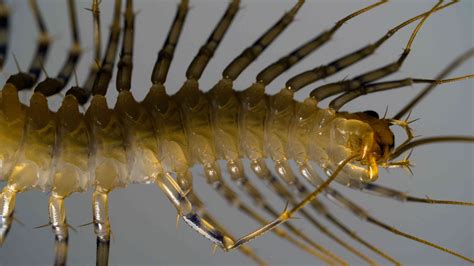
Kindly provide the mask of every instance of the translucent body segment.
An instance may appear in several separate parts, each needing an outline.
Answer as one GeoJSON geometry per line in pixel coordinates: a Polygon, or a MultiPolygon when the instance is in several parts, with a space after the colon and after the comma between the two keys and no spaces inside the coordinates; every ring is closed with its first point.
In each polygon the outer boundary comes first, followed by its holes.
{"type": "Polygon", "coordinates": [[[167,95],[165,87],[160,84],[152,86],[143,103],[151,116],[155,133],[160,143],[159,152],[159,159],[162,165],[164,172],[169,174],[173,173],[177,176],[177,180],[184,192],[192,188],[192,178],[189,172],[190,165],[189,161],[188,146],[188,142],[181,118],[181,110],[171,96],[167,95]]]}
{"type": "Polygon", "coordinates": [[[35,187],[45,190],[48,189],[51,183],[52,159],[55,146],[56,132],[56,122],[52,113],[49,111],[46,98],[41,94],[35,92],[30,101],[24,134],[24,138],[22,146],[19,150],[17,159],[9,177],[8,182],[15,190],[19,192],[35,187]]]}
{"type": "Polygon", "coordinates": [[[19,101],[17,91],[11,84],[7,83],[0,93],[0,136],[2,145],[0,145],[0,180],[5,180],[10,172],[15,160],[17,152],[21,145],[25,120],[25,109],[19,101]]]}
{"type": "Polygon", "coordinates": [[[272,96],[268,96],[268,105],[265,123],[265,134],[264,138],[265,148],[265,154],[273,160],[277,162],[287,160],[288,158],[287,154],[288,140],[288,130],[292,119],[294,115],[294,107],[293,92],[287,89],[282,89],[280,92],[272,96]]]}
{"type": "Polygon", "coordinates": [[[219,166],[215,164],[216,158],[214,144],[215,143],[209,117],[209,102],[204,93],[199,90],[197,80],[187,80],[183,86],[177,94],[173,96],[175,101],[181,103],[180,109],[189,146],[190,162],[200,164],[204,166],[204,171],[209,183],[217,182],[220,178],[220,171],[219,166]]]}
{"type": "Polygon", "coordinates": [[[119,120],[116,114],[108,108],[105,97],[97,95],[92,98],[90,108],[87,110],[85,118],[88,124],[91,136],[95,136],[91,140],[91,157],[90,169],[91,181],[96,189],[105,192],[111,191],[117,187],[122,187],[126,185],[128,181],[128,164],[127,153],[124,139],[124,134],[119,120]]]}
{"type": "Polygon", "coordinates": [[[264,124],[267,110],[266,101],[265,89],[263,85],[255,82],[251,87],[244,91],[240,94],[241,108],[239,114],[239,127],[240,143],[243,155],[252,161],[264,158],[264,147],[263,143],[264,135],[264,124]]]}
{"type": "Polygon", "coordinates": [[[151,118],[144,108],[140,104],[136,102],[132,95],[129,91],[121,91],[114,109],[118,114],[121,124],[124,129],[125,142],[128,161],[130,182],[145,183],[153,182],[156,177],[162,173],[162,168],[158,156],[158,143],[154,133],[153,126],[151,118]]]}
{"type": "Polygon", "coordinates": [[[78,108],[78,103],[74,96],[68,95],[64,99],[62,104],[57,114],[57,123],[58,129],[57,148],[54,157],[54,170],[52,178],[52,191],[61,197],[67,197],[72,193],[86,190],[89,185],[90,176],[89,165],[89,155],[90,145],[88,128],[78,108]]]}
{"type": "Polygon", "coordinates": [[[233,90],[231,81],[223,79],[216,84],[209,92],[207,95],[209,97],[211,106],[210,113],[211,122],[215,143],[217,159],[223,159],[227,161],[237,161],[240,157],[239,128],[238,124],[239,116],[240,102],[238,98],[237,93],[233,90]]]}

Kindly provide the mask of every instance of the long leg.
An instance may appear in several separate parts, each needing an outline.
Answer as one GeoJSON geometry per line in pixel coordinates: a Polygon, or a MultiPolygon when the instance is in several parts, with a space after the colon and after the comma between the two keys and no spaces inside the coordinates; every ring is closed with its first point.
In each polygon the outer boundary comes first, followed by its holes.
{"type": "Polygon", "coordinates": [[[360,87],[354,90],[349,91],[342,94],[330,102],[329,107],[336,111],[338,110],[347,103],[363,95],[389,90],[410,86],[417,83],[441,84],[458,81],[466,79],[474,78],[473,74],[469,75],[441,80],[420,79],[412,78],[408,78],[400,80],[391,81],[376,83],[367,84],[360,87]]]}
{"type": "Polygon", "coordinates": [[[256,78],[257,81],[266,85],[270,84],[274,79],[313,52],[318,49],[323,45],[331,40],[332,37],[338,29],[344,25],[347,21],[376,7],[387,2],[386,0],[382,0],[364,8],[357,11],[347,16],[336,22],[336,24],[332,28],[328,30],[323,32],[317,36],[301,46],[296,49],[286,56],[284,56],[261,71],[259,73],[256,78]]]}
{"type": "Polygon", "coordinates": [[[8,46],[10,30],[10,13],[9,9],[4,2],[4,0],[1,0],[0,3],[0,70],[2,70],[5,62],[6,61],[6,57],[8,50],[8,46]]]}
{"type": "Polygon", "coordinates": [[[284,221],[290,218],[296,212],[312,201],[321,193],[325,191],[330,196],[329,198],[336,201],[350,210],[359,217],[364,220],[387,230],[393,233],[437,249],[472,263],[474,263],[474,259],[469,258],[441,246],[403,232],[382,222],[368,214],[365,210],[346,198],[336,191],[328,186],[334,180],[346,164],[355,159],[359,155],[354,155],[341,162],[331,176],[317,187],[313,192],[309,194],[292,209],[287,211],[282,215],[280,220],[284,221]]]}
{"type": "MultiPolygon", "coordinates": [[[[252,170],[263,182],[267,183],[274,192],[280,197],[284,200],[289,202],[291,205],[295,205],[297,203],[296,199],[291,192],[287,188],[288,186],[280,182],[280,180],[275,177],[271,174],[267,168],[265,162],[256,160],[251,163],[252,170]]],[[[357,235],[354,231],[350,229],[336,218],[320,201],[316,200],[311,202],[311,207],[326,218],[330,222],[335,225],[339,228],[351,238],[360,243],[381,256],[397,265],[400,265],[400,263],[368,242],[357,235]]],[[[309,191],[304,187],[300,187],[298,193],[300,195],[306,195],[309,191]]],[[[305,209],[301,209],[301,214],[306,217],[305,209]]]]}
{"type": "Polygon", "coordinates": [[[151,77],[152,84],[164,84],[166,80],[171,63],[174,56],[174,53],[180,37],[181,33],[188,11],[188,5],[189,0],[182,0],[177,10],[176,15],[170,29],[166,40],[162,48],[158,54],[158,57],[154,66],[151,77]]]}
{"type": "MultiPolygon", "coordinates": [[[[347,264],[345,261],[322,246],[309,238],[296,228],[292,224],[288,222],[284,224],[290,224],[285,227],[291,232],[303,240],[311,246],[311,248],[307,247],[305,244],[301,243],[297,240],[293,239],[290,235],[288,235],[282,230],[278,228],[274,228],[273,232],[279,236],[289,241],[295,245],[309,253],[314,255],[314,251],[310,252],[313,248],[333,259],[339,263],[347,264]]],[[[269,223],[241,201],[236,193],[221,179],[214,187],[214,188],[230,205],[234,206],[247,215],[258,222],[263,225],[269,223]]]]}
{"type": "Polygon", "coordinates": [[[122,49],[120,55],[120,59],[117,68],[118,68],[116,80],[116,88],[119,92],[123,90],[129,91],[131,87],[131,83],[133,66],[133,57],[134,39],[134,35],[135,15],[133,9],[133,0],[127,0],[126,7],[124,23],[124,32],[123,36],[122,49]]]}
{"type": "Polygon", "coordinates": [[[439,1],[427,14],[418,24],[415,29],[411,35],[405,48],[400,56],[397,61],[394,62],[382,67],[368,72],[358,76],[352,79],[346,80],[339,82],[327,84],[319,87],[315,89],[311,92],[311,97],[315,98],[317,101],[321,101],[329,97],[342,92],[356,90],[364,86],[365,85],[394,73],[398,71],[401,67],[410,53],[413,42],[418,32],[421,28],[430,15],[441,5],[442,1],[439,1]]]}
{"type": "MultiPolygon", "coordinates": [[[[206,210],[204,206],[204,203],[198,198],[196,194],[192,192],[188,194],[191,202],[192,202],[194,207],[196,208],[196,212],[205,219],[207,220],[217,228],[221,231],[228,235],[232,238],[232,236],[227,232],[226,232],[225,228],[216,221],[217,220],[210,215],[206,210]]],[[[239,247],[239,251],[259,265],[267,265],[264,260],[257,256],[254,251],[250,248],[244,245],[243,245],[239,247]]]]}
{"type": "Polygon", "coordinates": [[[10,83],[16,87],[18,91],[30,88],[34,86],[40,76],[41,72],[41,66],[46,60],[49,50],[50,45],[52,40],[48,32],[39,8],[37,4],[36,0],[30,0],[29,3],[40,32],[37,42],[37,46],[35,54],[30,65],[29,69],[27,73],[20,71],[16,74],[13,75],[8,78],[7,83],[10,83]]]}
{"type": "Polygon", "coordinates": [[[317,101],[321,101],[329,97],[339,93],[347,91],[356,90],[369,83],[387,76],[398,71],[410,53],[412,44],[415,38],[421,27],[432,13],[436,11],[436,10],[442,2],[442,0],[436,4],[420,22],[412,33],[408,42],[403,52],[397,61],[394,62],[382,67],[368,72],[358,76],[354,78],[335,83],[326,84],[315,89],[311,93],[311,97],[315,98],[317,101]]]}
{"type": "Polygon", "coordinates": [[[303,4],[305,0],[298,0],[295,6],[289,11],[275,24],[256,41],[249,47],[247,48],[225,68],[222,75],[224,79],[236,80],[241,73],[274,41],[286,28],[293,20],[295,16],[303,4]]]}
{"type": "MultiPolygon", "coordinates": [[[[416,21],[425,17],[430,11],[429,11],[412,18],[404,22],[389,30],[387,33],[374,43],[366,46],[354,52],[337,59],[326,65],[322,65],[307,71],[301,73],[293,77],[286,82],[286,88],[295,91],[295,92],[310,84],[334,74],[354,64],[371,55],[386,41],[402,28],[416,21]]],[[[436,12],[455,3],[454,1],[447,4],[440,6],[435,10],[436,12]]]]}
{"type": "MultiPolygon", "coordinates": [[[[235,241],[234,241],[227,235],[213,226],[213,225],[196,213],[191,202],[186,194],[182,191],[180,187],[172,177],[167,174],[157,177],[156,182],[157,186],[161,189],[178,211],[178,215],[180,215],[186,223],[197,231],[202,235],[226,251],[237,248],[255,238],[275,228],[276,224],[272,222],[241,238],[235,241]]],[[[275,232],[290,241],[296,245],[300,244],[301,248],[306,247],[306,246],[293,239],[281,230],[276,230],[275,232]]],[[[306,250],[317,257],[326,258],[326,257],[308,248],[306,250]]]]}
{"type": "MultiPolygon", "coordinates": [[[[277,218],[279,214],[267,201],[259,190],[252,183],[244,174],[242,169],[241,173],[238,178],[232,178],[242,189],[254,202],[255,204],[263,209],[275,218],[277,218]]],[[[337,243],[345,248],[350,252],[359,257],[371,265],[375,265],[375,262],[371,259],[339,238],[315,218],[308,213],[304,210],[300,210],[301,213],[305,219],[309,221],[322,233],[337,243]]],[[[296,234],[300,234],[300,229],[296,228],[294,225],[288,222],[283,225],[290,231],[296,234]]],[[[293,203],[290,198],[288,199],[289,203],[293,203]]]]}
{"type": "Polygon", "coordinates": [[[117,52],[118,48],[120,33],[120,24],[121,0],[115,0],[114,5],[114,11],[113,15],[112,24],[110,28],[110,33],[107,45],[103,59],[98,72],[95,78],[94,83],[92,87],[92,94],[97,96],[97,94],[105,96],[110,82],[117,52]]]}
{"type": "MultiPolygon", "coordinates": [[[[455,69],[462,64],[467,60],[473,56],[474,56],[474,48],[473,48],[465,52],[458,57],[443,70],[435,79],[438,80],[444,79],[448,75],[455,69]]],[[[413,109],[423,98],[435,88],[437,84],[433,83],[428,86],[403,108],[392,118],[395,119],[399,119],[409,111],[413,109]]]]}
{"type": "Polygon", "coordinates": [[[101,59],[101,41],[100,18],[100,5],[99,0],[92,0],[92,6],[90,10],[92,12],[93,18],[94,45],[94,58],[92,63],[91,63],[89,72],[87,77],[82,87],[74,86],[69,89],[66,94],[67,95],[71,94],[71,95],[75,96],[79,103],[82,105],[86,103],[90,97],[95,78],[99,70],[99,63],[101,59]]]}
{"type": "Polygon", "coordinates": [[[206,42],[200,49],[198,53],[191,63],[186,72],[187,79],[194,79],[199,80],[208,63],[213,56],[219,45],[226,33],[239,9],[240,0],[232,0],[229,5],[225,13],[221,19],[218,23],[206,42]]]}
{"type": "Polygon", "coordinates": [[[46,96],[50,96],[58,93],[66,86],[70,79],[73,73],[81,55],[82,51],[80,44],[79,34],[77,24],[77,18],[74,0],[69,0],[68,5],[71,28],[72,40],[72,44],[68,54],[68,58],[59,72],[56,78],[47,78],[36,86],[35,91],[40,92],[46,96]]]}

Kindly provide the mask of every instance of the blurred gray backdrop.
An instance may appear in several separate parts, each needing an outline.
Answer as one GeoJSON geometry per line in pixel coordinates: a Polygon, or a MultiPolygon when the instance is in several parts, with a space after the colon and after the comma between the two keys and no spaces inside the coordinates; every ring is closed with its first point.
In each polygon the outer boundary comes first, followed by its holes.
{"type": "MultiPolygon", "coordinates": [[[[110,196],[110,215],[114,238],[111,247],[110,265],[250,265],[253,263],[238,252],[211,254],[211,243],[182,223],[177,231],[175,225],[176,211],[155,186],[132,185],[127,188],[114,191],[110,196]]],[[[453,249],[467,256],[474,257],[474,214],[469,207],[427,205],[395,202],[334,185],[347,196],[364,206],[375,216],[400,229],[453,249]]],[[[414,150],[412,160],[415,165],[413,178],[401,170],[383,171],[378,182],[423,197],[474,201],[473,146],[460,144],[438,144],[414,150]]],[[[473,2],[467,0],[431,16],[416,38],[412,52],[400,71],[386,80],[408,77],[432,78],[457,56],[473,46],[473,2]]],[[[331,42],[273,82],[267,93],[276,93],[288,78],[300,72],[331,61],[378,39],[391,27],[432,7],[436,1],[393,1],[348,22],[338,31],[331,42]]],[[[53,261],[53,236],[49,228],[32,229],[48,222],[47,193],[32,191],[17,196],[16,215],[25,225],[14,224],[6,243],[0,250],[0,265],[50,265],[53,261]]],[[[252,83],[258,71],[322,31],[329,28],[340,18],[368,4],[364,1],[316,1],[308,0],[298,15],[296,20],[277,40],[235,83],[237,91],[244,89],[252,83]]],[[[413,111],[413,118],[422,118],[413,125],[416,135],[473,134],[473,80],[440,86],[413,111]]],[[[242,0],[242,8],[200,82],[204,91],[216,82],[225,66],[283,14],[296,1],[280,0],[242,0]]],[[[139,11],[136,21],[133,93],[139,99],[143,98],[150,86],[150,74],[158,52],[164,41],[173,18],[178,1],[165,0],[155,1],[135,1],[135,9],[139,11]]],[[[206,0],[193,0],[166,86],[171,94],[176,92],[184,80],[184,73],[190,61],[224,12],[228,1],[206,0]]],[[[323,199],[339,217],[365,238],[404,263],[411,265],[465,265],[463,261],[439,251],[399,237],[359,220],[346,211],[323,199]]],[[[55,39],[46,68],[50,75],[55,75],[62,64],[68,48],[70,40],[66,1],[48,0],[39,2],[47,25],[55,39]]],[[[34,50],[37,31],[26,1],[9,1],[12,9],[12,25],[11,52],[15,53],[22,68],[26,70],[34,50]]],[[[205,184],[203,177],[194,170],[196,191],[206,203],[210,212],[237,237],[255,229],[257,224],[232,208],[205,184]]],[[[270,233],[249,245],[272,265],[313,265],[321,263],[270,233]]],[[[401,53],[415,24],[400,31],[370,58],[316,85],[351,77],[396,60],[401,53]]],[[[346,110],[357,111],[372,109],[383,114],[387,105],[389,116],[394,114],[423,87],[418,85],[362,98],[347,106],[346,110]]],[[[93,265],[95,261],[95,237],[91,225],[70,234],[69,265],[93,265]]],[[[90,6],[90,1],[77,1],[81,37],[85,52],[77,71],[81,84],[87,72],[92,56],[92,15],[84,9],[90,6]]],[[[74,226],[91,222],[91,192],[73,195],[66,202],[69,223],[74,226]]],[[[309,235],[355,265],[362,265],[361,261],[323,236],[302,219],[292,221],[309,235]]],[[[103,46],[107,39],[113,1],[101,1],[103,46]]],[[[283,209],[284,203],[269,192],[264,184],[252,177],[278,209],[283,209]]],[[[7,76],[17,72],[10,53],[8,63],[0,78],[3,85],[7,76]]],[[[455,71],[452,76],[474,73],[473,59],[455,71]]],[[[113,79],[107,98],[113,105],[117,96],[113,79]]],[[[386,261],[352,241],[347,240],[382,263],[386,261]]],[[[61,101],[61,95],[50,99],[51,107],[56,110],[61,101]]],[[[315,85],[311,85],[296,96],[302,100],[315,85]]],[[[26,94],[21,96],[25,103],[30,96],[26,94]]],[[[345,238],[341,232],[333,229],[338,235],[345,238]]],[[[397,134],[399,142],[403,134],[397,134]]]]}

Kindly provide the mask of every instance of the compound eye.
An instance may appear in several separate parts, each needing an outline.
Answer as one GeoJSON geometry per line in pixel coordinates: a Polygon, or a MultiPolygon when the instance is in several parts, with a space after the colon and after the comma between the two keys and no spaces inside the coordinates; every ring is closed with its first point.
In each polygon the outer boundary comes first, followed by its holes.
{"type": "Polygon", "coordinates": [[[372,110],[366,110],[368,111],[364,111],[363,113],[369,115],[369,116],[374,118],[379,119],[379,117],[378,113],[372,110]]]}

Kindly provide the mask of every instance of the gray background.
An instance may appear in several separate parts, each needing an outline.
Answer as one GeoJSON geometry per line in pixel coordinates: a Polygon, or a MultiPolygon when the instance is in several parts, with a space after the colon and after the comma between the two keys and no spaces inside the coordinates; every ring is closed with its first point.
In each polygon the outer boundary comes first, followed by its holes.
{"type": "MultiPolygon", "coordinates": [[[[238,252],[211,254],[211,243],[183,224],[177,232],[175,225],[175,210],[155,186],[132,185],[127,188],[114,191],[110,196],[110,215],[115,240],[112,244],[110,261],[112,265],[245,265],[252,263],[238,252]]],[[[451,248],[470,257],[474,257],[474,215],[471,208],[452,206],[435,206],[394,202],[333,185],[364,206],[375,216],[405,231],[451,248]]],[[[422,197],[428,195],[433,198],[473,201],[473,145],[441,144],[416,149],[412,158],[415,165],[413,178],[400,170],[382,172],[379,182],[422,197]]],[[[473,46],[473,2],[465,1],[430,17],[415,41],[412,52],[401,71],[388,79],[407,77],[432,78],[455,57],[473,46]]],[[[302,71],[327,62],[376,40],[392,26],[430,8],[435,1],[394,1],[350,21],[340,29],[330,43],[272,83],[268,92],[275,93],[289,77],[302,71]]],[[[15,223],[6,243],[0,250],[0,265],[52,264],[53,258],[53,236],[49,229],[31,229],[48,221],[47,206],[47,194],[35,191],[18,195],[16,216],[27,225],[15,223]]],[[[414,124],[415,134],[425,136],[451,134],[473,135],[473,81],[464,81],[439,87],[414,110],[413,117],[422,119],[414,124]]],[[[299,14],[296,22],[236,81],[236,88],[242,90],[250,84],[259,70],[318,33],[330,27],[340,18],[367,4],[353,1],[313,1],[309,0],[299,14]]],[[[242,8],[216,55],[209,65],[201,81],[202,88],[209,88],[217,80],[224,66],[288,10],[294,1],[255,1],[242,1],[242,8]]],[[[176,1],[149,1],[135,1],[135,9],[140,11],[137,18],[133,93],[141,100],[150,86],[149,77],[158,51],[161,47],[175,13],[176,1]]],[[[399,237],[359,220],[344,210],[328,202],[334,212],[361,235],[406,264],[417,265],[465,265],[463,261],[441,252],[399,237]]],[[[167,84],[170,93],[177,90],[184,80],[185,69],[225,10],[227,1],[197,1],[191,1],[192,8],[187,20],[167,84]]],[[[50,75],[55,75],[62,64],[69,44],[68,22],[65,2],[52,1],[40,1],[47,25],[55,40],[46,68],[50,75]]],[[[11,1],[13,15],[12,51],[16,53],[22,67],[26,69],[32,55],[37,33],[26,1],[11,1]]],[[[240,235],[256,228],[256,224],[229,206],[205,185],[202,175],[195,175],[195,187],[214,215],[235,235],[240,235]]],[[[313,258],[273,235],[269,234],[249,244],[272,265],[315,265],[313,258]]],[[[379,49],[376,55],[325,81],[336,81],[391,62],[399,56],[414,25],[401,31],[379,49]]],[[[352,111],[372,109],[382,113],[389,105],[389,115],[394,114],[403,104],[420,90],[422,85],[362,98],[347,106],[352,111]]],[[[71,232],[69,258],[70,265],[91,265],[95,263],[95,239],[92,226],[78,228],[78,233],[71,232]]],[[[85,77],[92,53],[91,30],[91,14],[83,9],[90,6],[90,1],[77,1],[82,41],[86,52],[77,71],[81,82],[85,77]]],[[[73,195],[67,202],[68,219],[72,226],[91,222],[90,192],[73,195]]],[[[320,234],[303,220],[293,220],[309,235],[354,264],[362,262],[320,234]]],[[[108,35],[107,26],[110,22],[112,1],[103,1],[101,8],[104,46],[108,35]]],[[[456,70],[452,76],[473,73],[474,69],[472,60],[456,70]]],[[[261,182],[256,181],[278,208],[283,208],[284,203],[270,194],[261,182]]],[[[10,56],[1,80],[16,70],[10,56]]],[[[116,93],[112,85],[109,91],[110,104],[114,104],[116,93]]],[[[50,99],[53,110],[60,104],[61,96],[50,99]]],[[[299,99],[306,97],[314,84],[297,95],[299,99]]],[[[366,251],[380,262],[386,263],[383,259],[366,251]]],[[[21,95],[25,101],[29,95],[21,95]]]]}

